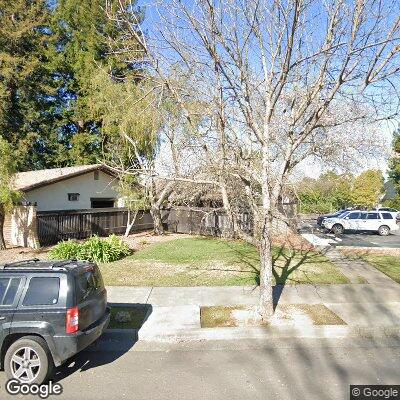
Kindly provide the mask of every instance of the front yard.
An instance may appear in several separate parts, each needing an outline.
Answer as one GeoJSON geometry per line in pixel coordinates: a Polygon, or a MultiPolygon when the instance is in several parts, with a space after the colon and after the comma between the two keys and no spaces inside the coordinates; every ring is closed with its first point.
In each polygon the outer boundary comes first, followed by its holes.
{"type": "Polygon", "coordinates": [[[369,251],[365,252],[346,251],[345,254],[348,257],[354,259],[361,259],[367,262],[374,267],[394,280],[395,282],[400,283],[400,255],[394,254],[384,254],[379,251],[369,251]]]}
{"type": "MultiPolygon", "coordinates": [[[[100,265],[103,277],[107,285],[142,286],[221,286],[244,285],[257,285],[259,281],[259,256],[256,248],[242,241],[199,237],[174,238],[170,241],[146,246],[129,257],[116,262],[100,265]]],[[[322,255],[309,249],[301,250],[289,249],[282,247],[274,247],[274,274],[276,283],[283,284],[314,284],[349,283],[346,277],[340,273],[332,263],[322,255]]]]}
{"type": "MultiPolygon", "coordinates": [[[[258,285],[259,281],[259,254],[255,247],[247,243],[240,241],[172,234],[159,237],[144,234],[130,236],[126,241],[134,251],[133,255],[112,263],[100,264],[101,271],[106,285],[115,286],[213,286],[258,285]]],[[[295,237],[293,241],[287,240],[278,240],[273,248],[274,256],[274,274],[275,282],[279,284],[334,284],[349,283],[348,279],[324,256],[314,251],[295,237]]],[[[47,259],[49,248],[45,248],[35,251],[27,249],[16,248],[0,251],[0,263],[32,258],[47,259]]]]}

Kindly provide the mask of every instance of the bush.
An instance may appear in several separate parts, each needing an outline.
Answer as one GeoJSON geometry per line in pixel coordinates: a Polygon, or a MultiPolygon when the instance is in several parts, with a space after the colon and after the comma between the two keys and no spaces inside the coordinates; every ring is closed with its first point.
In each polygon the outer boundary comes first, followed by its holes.
{"type": "Polygon", "coordinates": [[[61,242],[50,251],[50,259],[70,259],[85,260],[95,262],[106,263],[119,260],[131,254],[131,251],[126,243],[114,235],[112,235],[106,239],[100,239],[99,237],[95,236],[81,243],[72,240],[61,242]]]}
{"type": "Polygon", "coordinates": [[[77,257],[80,244],[78,242],[71,240],[60,242],[50,251],[49,255],[51,259],[56,259],[60,260],[67,259],[76,259],[77,257]]]}

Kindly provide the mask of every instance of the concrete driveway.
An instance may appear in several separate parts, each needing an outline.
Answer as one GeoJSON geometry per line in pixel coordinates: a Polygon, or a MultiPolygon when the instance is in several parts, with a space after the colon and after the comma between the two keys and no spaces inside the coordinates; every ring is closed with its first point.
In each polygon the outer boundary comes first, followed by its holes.
{"type": "Polygon", "coordinates": [[[387,236],[380,236],[376,233],[367,232],[345,233],[341,235],[336,235],[327,232],[323,229],[318,227],[315,222],[306,222],[301,225],[300,229],[300,233],[305,234],[311,234],[334,246],[366,247],[385,248],[400,248],[400,231],[396,231],[387,236]]]}

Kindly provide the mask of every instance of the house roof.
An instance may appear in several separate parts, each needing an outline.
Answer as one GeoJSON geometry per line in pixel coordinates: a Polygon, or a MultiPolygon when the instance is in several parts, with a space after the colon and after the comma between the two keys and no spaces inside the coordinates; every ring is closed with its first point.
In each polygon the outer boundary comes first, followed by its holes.
{"type": "Polygon", "coordinates": [[[100,170],[112,176],[116,176],[112,169],[102,164],[94,164],[92,165],[88,165],[69,167],[21,172],[16,174],[14,182],[14,187],[18,190],[25,192],[60,181],[81,175],[97,170],[100,170]]]}

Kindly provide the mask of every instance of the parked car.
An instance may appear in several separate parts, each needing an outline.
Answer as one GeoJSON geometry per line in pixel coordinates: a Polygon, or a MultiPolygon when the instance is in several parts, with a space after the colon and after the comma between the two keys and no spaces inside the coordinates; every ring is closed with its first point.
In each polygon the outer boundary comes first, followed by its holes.
{"type": "Polygon", "coordinates": [[[369,231],[378,232],[379,235],[384,236],[389,235],[391,231],[394,231],[399,229],[395,216],[389,212],[382,212],[372,211],[368,212],[362,211],[353,211],[341,217],[329,218],[324,220],[323,225],[325,228],[337,234],[341,234],[348,230],[355,231],[369,231]]]}
{"type": "Polygon", "coordinates": [[[55,366],[59,366],[72,356],[84,349],[99,337],[109,324],[110,311],[107,305],[107,296],[99,268],[94,263],[71,261],[53,262],[34,260],[5,264],[0,267],[0,328],[1,366],[5,371],[7,376],[28,384],[40,384],[50,378],[55,366]]]}
{"type": "Polygon", "coordinates": [[[340,217],[345,214],[349,212],[352,209],[343,209],[336,212],[335,213],[322,215],[317,218],[317,224],[318,226],[322,226],[325,219],[328,218],[333,218],[340,217]]]}

